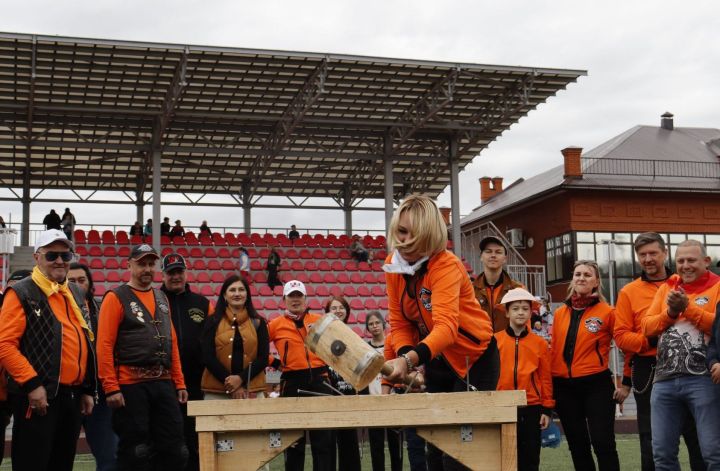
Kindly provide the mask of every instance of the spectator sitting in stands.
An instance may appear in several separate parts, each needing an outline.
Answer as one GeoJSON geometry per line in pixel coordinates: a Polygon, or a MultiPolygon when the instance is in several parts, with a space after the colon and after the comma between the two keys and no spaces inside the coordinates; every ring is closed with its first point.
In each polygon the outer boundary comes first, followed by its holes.
{"type": "Polygon", "coordinates": [[[351,254],[354,259],[358,262],[368,262],[369,258],[369,253],[362,243],[359,236],[353,236],[353,241],[350,247],[351,254]]]}
{"type": "Polygon", "coordinates": [[[175,224],[169,234],[173,237],[179,236],[182,237],[186,234],[180,220],[176,220],[175,224]]]}
{"type": "Polygon", "coordinates": [[[129,235],[132,236],[142,236],[143,234],[143,228],[140,223],[139,221],[135,221],[135,223],[130,227],[129,231],[129,235]]]}
{"type": "Polygon", "coordinates": [[[291,225],[291,229],[288,234],[288,238],[291,240],[298,239],[300,236],[299,232],[297,230],[295,224],[291,225]]]}
{"type": "Polygon", "coordinates": [[[56,229],[61,230],[61,219],[59,215],[52,208],[49,214],[45,216],[43,220],[43,224],[45,225],[47,230],[52,229],[56,229]]]}
{"type": "Polygon", "coordinates": [[[171,227],[168,216],[167,218],[166,216],[160,226],[161,234],[161,236],[170,236],[171,227]]]}
{"type": "Polygon", "coordinates": [[[199,228],[201,236],[202,235],[204,234],[208,236],[211,236],[211,230],[207,224],[207,221],[203,219],[202,224],[199,228]]]}
{"type": "Polygon", "coordinates": [[[147,236],[151,236],[152,234],[152,219],[148,219],[143,229],[143,235],[147,236]]]}

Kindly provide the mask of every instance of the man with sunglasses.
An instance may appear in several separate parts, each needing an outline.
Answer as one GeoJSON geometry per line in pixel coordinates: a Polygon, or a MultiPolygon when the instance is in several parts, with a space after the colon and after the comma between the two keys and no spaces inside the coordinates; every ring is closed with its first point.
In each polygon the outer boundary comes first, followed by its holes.
{"type": "Polygon", "coordinates": [[[34,256],[36,264],[30,276],[14,285],[8,290],[0,315],[0,360],[9,375],[8,392],[14,416],[12,450],[13,469],[52,470],[72,470],[81,423],[81,417],[92,412],[96,390],[95,360],[92,345],[93,334],[89,327],[89,313],[83,295],[76,285],[68,282],[67,277],[70,262],[73,257],[73,245],[62,231],[53,229],[38,234],[34,256]]]}
{"type": "Polygon", "coordinates": [[[117,462],[120,470],[144,471],[149,470],[183,470],[189,455],[184,440],[180,405],[187,402],[188,396],[181,367],[177,339],[171,320],[170,307],[167,297],[161,290],[152,288],[158,255],[154,248],[145,243],[131,248],[128,265],[131,277],[129,283],[108,291],[100,308],[98,335],[98,370],[108,406],[113,409],[113,427],[119,438],[117,462]]]}

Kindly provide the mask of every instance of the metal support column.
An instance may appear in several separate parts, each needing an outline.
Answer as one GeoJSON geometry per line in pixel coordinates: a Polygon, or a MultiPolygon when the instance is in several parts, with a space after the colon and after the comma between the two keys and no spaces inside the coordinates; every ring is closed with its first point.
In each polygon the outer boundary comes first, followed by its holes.
{"type": "Polygon", "coordinates": [[[345,230],[346,235],[351,236],[353,232],[352,223],[352,195],[351,186],[349,182],[344,182],[343,187],[343,210],[344,214],[345,230]]]}
{"type": "Polygon", "coordinates": [[[250,235],[251,233],[251,207],[252,189],[251,184],[249,179],[243,179],[242,197],[243,217],[243,226],[245,234],[250,235]]]}
{"type": "Polygon", "coordinates": [[[457,156],[458,152],[458,147],[457,138],[454,136],[449,139],[449,161],[451,176],[451,221],[453,248],[454,253],[458,258],[462,257],[461,248],[460,208],[459,193],[459,164],[457,156]]]}
{"type": "Polygon", "coordinates": [[[393,145],[392,136],[389,132],[384,135],[384,161],[385,205],[386,235],[387,234],[393,214],[394,210],[393,206],[394,202],[394,196],[393,185],[394,187],[393,172],[392,149],[393,145]]]}
{"type": "Polygon", "coordinates": [[[140,222],[144,226],[144,193],[140,191],[136,191],[136,199],[135,203],[136,207],[136,220],[140,222]]]}
{"type": "Polygon", "coordinates": [[[22,203],[21,240],[21,246],[30,246],[30,204],[31,200],[30,191],[30,168],[28,165],[25,169],[25,173],[23,183],[22,203]]]}
{"type": "Polygon", "coordinates": [[[152,225],[153,239],[153,245],[158,252],[161,253],[161,245],[160,238],[161,232],[160,228],[161,220],[161,183],[162,153],[159,148],[153,151],[152,156],[153,175],[152,184],[153,197],[152,208],[153,221],[152,225]]]}

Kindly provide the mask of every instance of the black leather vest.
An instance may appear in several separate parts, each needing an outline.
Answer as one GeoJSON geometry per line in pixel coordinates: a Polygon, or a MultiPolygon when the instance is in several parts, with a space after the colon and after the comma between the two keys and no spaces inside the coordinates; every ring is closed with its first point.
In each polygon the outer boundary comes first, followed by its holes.
{"type": "Polygon", "coordinates": [[[123,307],[124,316],[119,328],[115,348],[115,360],[117,364],[122,365],[146,367],[161,366],[169,369],[171,365],[172,345],[171,321],[168,302],[166,297],[159,289],[152,289],[155,300],[155,312],[153,317],[128,285],[122,285],[113,290],[123,307]]]}

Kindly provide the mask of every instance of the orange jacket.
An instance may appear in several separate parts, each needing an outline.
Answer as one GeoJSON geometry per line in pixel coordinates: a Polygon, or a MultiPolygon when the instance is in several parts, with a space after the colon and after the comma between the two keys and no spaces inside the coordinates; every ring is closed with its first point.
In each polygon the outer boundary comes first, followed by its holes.
{"type": "Polygon", "coordinates": [[[564,356],[564,351],[571,323],[572,308],[566,304],[558,308],[554,313],[553,333],[551,341],[551,368],[553,377],[572,378],[587,376],[607,370],[609,366],[609,354],[614,326],[614,309],[605,302],[599,302],[586,308],[579,319],[572,363],[568,365],[564,356]]]}
{"type": "Polygon", "coordinates": [[[655,282],[639,278],[622,288],[619,293],[615,309],[615,326],[614,337],[617,344],[626,354],[626,363],[628,354],[636,354],[642,356],[655,356],[657,352],[656,347],[651,346],[641,327],[641,320],[646,314],[659,288],[665,281],[655,282]]]}
{"type": "MultiPolygon", "coordinates": [[[[17,295],[12,289],[6,292],[0,316],[0,361],[7,372],[20,386],[39,375],[20,351],[20,341],[24,334],[26,326],[26,315],[17,295]]],[[[56,318],[62,326],[62,350],[60,366],[60,385],[79,385],[83,383],[86,373],[88,348],[82,328],[76,316],[68,314],[70,308],[64,296],[58,292],[48,297],[48,303],[56,318]]]]}
{"type": "Polygon", "coordinates": [[[720,277],[708,271],[708,278],[706,286],[699,287],[694,293],[686,288],[686,293],[690,301],[687,308],[675,320],[668,315],[668,307],[666,303],[667,295],[679,281],[678,275],[674,275],[660,286],[646,315],[642,318],[641,325],[644,334],[648,336],[659,336],[669,327],[679,321],[688,321],[705,334],[710,335],[714,319],[716,306],[720,300],[720,277]]]}
{"type": "MultiPolygon", "coordinates": [[[[427,263],[427,270],[422,279],[416,283],[414,299],[407,295],[405,278],[400,274],[386,273],[386,279],[389,307],[389,318],[395,351],[405,350],[409,347],[414,348],[423,363],[441,354],[460,377],[465,377],[467,370],[466,364],[473,365],[486,349],[493,334],[489,316],[480,306],[475,296],[473,286],[461,261],[449,251],[444,251],[431,257],[427,263]],[[421,339],[421,330],[427,335],[421,339]]],[[[391,262],[391,254],[386,261],[391,262]]]]}
{"type": "Polygon", "coordinates": [[[298,328],[294,321],[286,316],[277,317],[268,324],[269,340],[274,343],[279,355],[282,366],[283,372],[304,370],[323,367],[327,365],[319,357],[307,349],[304,343],[304,340],[310,327],[322,317],[320,314],[308,313],[303,317],[303,328],[298,328]]]}
{"type": "MultiPolygon", "coordinates": [[[[489,314],[494,332],[500,332],[505,330],[508,325],[505,306],[500,302],[508,291],[515,288],[524,288],[523,284],[514,280],[503,270],[498,286],[487,285],[484,272],[480,274],[473,283],[475,295],[482,308],[489,314]]],[[[527,325],[530,326],[530,320],[527,325]]]]}
{"type": "MultiPolygon", "coordinates": [[[[102,303],[99,315],[99,322],[97,342],[98,372],[105,394],[110,395],[120,391],[120,385],[133,384],[143,381],[151,380],[159,378],[139,378],[133,371],[132,367],[125,365],[115,365],[114,352],[119,327],[124,317],[123,306],[113,291],[107,293],[102,303]]],[[[174,383],[177,390],[186,389],[182,372],[177,340],[174,326],[171,330],[172,340],[172,355],[170,373],[170,377],[174,383]]],[[[155,298],[152,290],[141,291],[133,289],[134,293],[146,308],[151,316],[155,316],[155,298]]]]}
{"type": "Polygon", "coordinates": [[[548,410],[554,408],[552,381],[550,369],[550,352],[546,341],[536,334],[528,333],[527,329],[519,336],[515,336],[514,332],[509,328],[502,332],[498,332],[495,336],[500,355],[500,375],[497,390],[526,390],[527,405],[540,405],[548,410]]]}

